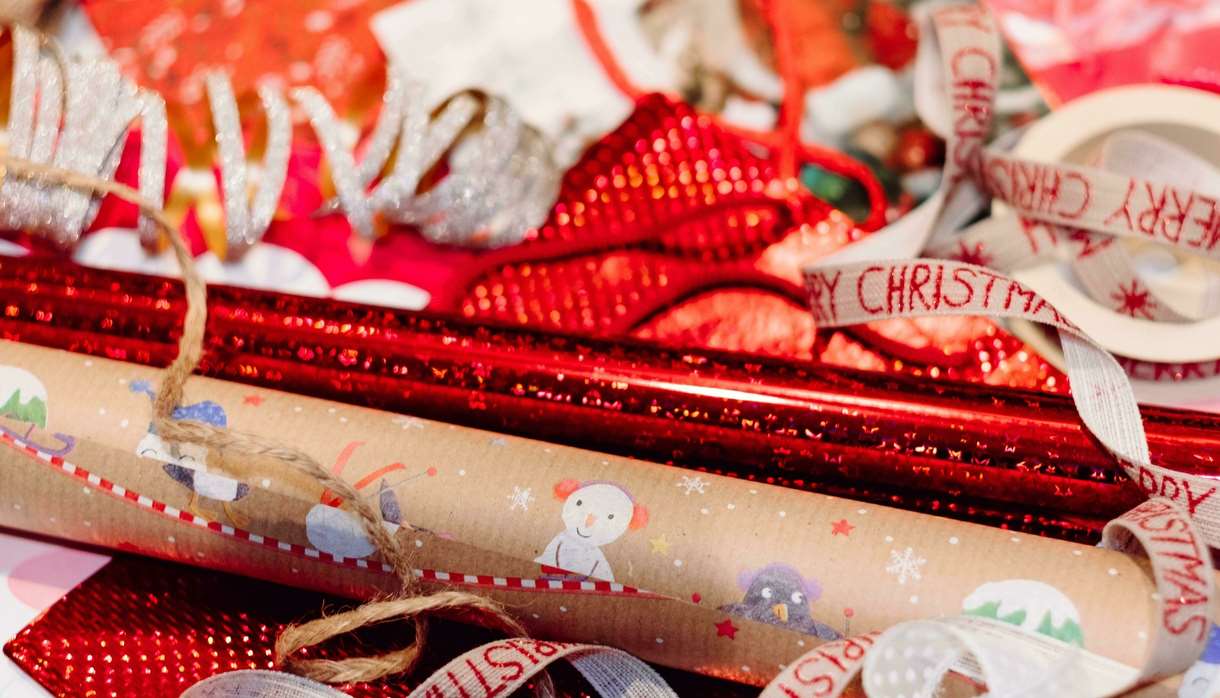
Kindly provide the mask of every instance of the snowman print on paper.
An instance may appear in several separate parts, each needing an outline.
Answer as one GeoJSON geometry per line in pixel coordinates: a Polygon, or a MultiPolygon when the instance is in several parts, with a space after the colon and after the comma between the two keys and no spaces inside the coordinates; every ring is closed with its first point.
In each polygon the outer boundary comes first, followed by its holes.
{"type": "Polygon", "coordinates": [[[600,548],[615,541],[629,530],[638,530],[647,523],[647,510],[635,501],[624,488],[614,483],[598,481],[563,480],[554,487],[554,496],[564,502],[561,516],[566,529],[554,537],[541,555],[535,561],[541,564],[543,573],[566,577],[591,578],[614,581],[613,571],[600,548]]]}

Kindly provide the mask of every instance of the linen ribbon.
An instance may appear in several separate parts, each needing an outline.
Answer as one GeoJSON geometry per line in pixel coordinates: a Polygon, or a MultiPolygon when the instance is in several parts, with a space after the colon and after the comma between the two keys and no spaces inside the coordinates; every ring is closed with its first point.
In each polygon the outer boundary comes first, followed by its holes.
{"type": "Polygon", "coordinates": [[[1113,340],[1117,332],[1100,330],[1114,325],[1128,336],[1157,327],[1175,337],[1191,338],[1191,352],[1207,365],[1201,371],[1183,370],[1184,375],[1215,374],[1220,352],[1220,176],[1215,167],[1167,140],[1140,131],[1119,131],[1105,140],[1096,159],[1100,168],[1035,162],[1011,156],[1006,151],[1020,131],[1013,131],[986,147],[1001,63],[998,37],[989,15],[953,6],[928,13],[916,67],[916,104],[923,121],[947,140],[947,158],[942,185],[930,199],[900,221],[819,261],[819,266],[926,255],[976,263],[1007,272],[1041,266],[1067,256],[1071,273],[1092,303],[1085,305],[1055,294],[1074,320],[1100,334],[1104,348],[1123,355],[1123,342],[1113,340]],[[1141,278],[1130,250],[1130,240],[1158,250],[1162,258],[1180,255],[1191,258],[1186,264],[1174,262],[1178,274],[1192,273],[1208,286],[1192,309],[1141,278]],[[1012,215],[996,215],[960,231],[991,198],[1011,208],[1012,215]]]}

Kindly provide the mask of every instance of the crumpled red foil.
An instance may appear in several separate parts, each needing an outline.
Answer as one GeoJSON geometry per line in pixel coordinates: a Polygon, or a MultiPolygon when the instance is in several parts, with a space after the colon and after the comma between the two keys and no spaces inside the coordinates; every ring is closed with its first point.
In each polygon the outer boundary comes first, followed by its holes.
{"type": "MultiPolygon", "coordinates": [[[[5,653],[53,695],[68,698],[176,698],[189,686],[214,674],[243,669],[273,669],[274,639],[285,624],[316,617],[320,609],[349,607],[350,601],[236,576],[137,557],[119,556],[73,590],[5,645],[5,653]]],[[[496,637],[472,626],[436,621],[429,632],[430,654],[414,677],[425,677],[446,660],[496,637]]],[[[337,657],[386,651],[400,646],[402,636],[410,637],[409,625],[388,624],[358,637],[347,636],[310,651],[312,656],[337,657]]],[[[732,698],[754,695],[756,689],[703,676],[656,667],[680,695],[732,698]]],[[[408,677],[391,677],[377,682],[337,686],[341,690],[358,698],[405,697],[415,683],[408,677]]],[[[565,666],[553,671],[559,696],[586,696],[580,677],[565,666]]]]}
{"type": "Polygon", "coordinates": [[[751,152],[749,143],[726,133],[711,117],[660,96],[643,97],[629,121],[594,145],[565,176],[558,199],[547,221],[519,245],[488,252],[463,267],[443,293],[434,294],[432,309],[456,311],[466,317],[590,334],[623,334],[653,315],[698,292],[728,286],[763,288],[802,304],[805,295],[799,284],[757,268],[755,260],[799,223],[815,224],[828,216],[830,207],[798,188],[786,186],[765,152],[751,152]]]}
{"type": "MultiPolygon", "coordinates": [[[[216,377],[775,483],[1078,540],[1093,539],[1103,522],[1142,501],[1144,495],[1083,429],[1071,400],[1057,395],[865,371],[745,354],[538,332],[530,329],[252,290],[210,287],[209,321],[203,372],[216,377]]],[[[164,279],[73,267],[53,259],[0,259],[0,337],[159,366],[173,358],[184,305],[179,284],[164,279]]],[[[1145,422],[1153,458],[1164,466],[1203,473],[1220,473],[1220,416],[1145,407],[1145,422]]]]}

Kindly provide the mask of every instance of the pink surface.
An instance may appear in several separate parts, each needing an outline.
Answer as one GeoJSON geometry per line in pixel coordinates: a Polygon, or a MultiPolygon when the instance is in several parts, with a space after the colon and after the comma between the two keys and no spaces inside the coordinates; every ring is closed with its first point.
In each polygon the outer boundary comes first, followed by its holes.
{"type": "MultiPolygon", "coordinates": [[[[0,644],[9,640],[23,627],[75,586],[109,562],[110,557],[0,531],[0,644]]],[[[40,698],[48,694],[5,656],[0,654],[0,696],[7,698],[40,698]]],[[[0,500],[0,507],[12,505],[0,500]]]]}
{"type": "Polygon", "coordinates": [[[100,568],[108,558],[96,554],[68,548],[54,548],[25,559],[16,565],[7,578],[7,583],[13,598],[31,610],[38,612],[48,607],[74,586],[100,568]]]}
{"type": "Polygon", "coordinates": [[[986,0],[999,18],[1006,40],[1052,106],[1107,87],[1141,83],[1173,83],[1220,91],[1220,56],[1214,48],[1220,37],[1220,0],[986,0]]]}

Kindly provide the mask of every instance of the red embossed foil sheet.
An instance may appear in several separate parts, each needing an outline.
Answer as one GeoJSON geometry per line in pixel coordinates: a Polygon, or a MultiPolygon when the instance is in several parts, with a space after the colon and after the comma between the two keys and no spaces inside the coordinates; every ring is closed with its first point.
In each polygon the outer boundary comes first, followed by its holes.
{"type": "MultiPolygon", "coordinates": [[[[127,698],[177,698],[186,687],[215,674],[242,669],[271,669],[275,636],[286,623],[314,618],[323,607],[334,609],[350,606],[350,601],[241,577],[142,558],[119,556],[71,592],[4,646],[5,653],[52,694],[66,698],[127,698]]],[[[434,621],[429,636],[431,659],[422,666],[418,676],[430,674],[446,659],[496,638],[480,628],[434,621]]],[[[394,648],[399,633],[410,633],[408,626],[389,624],[356,637],[341,638],[312,651],[315,656],[335,657],[394,648]]],[[[656,667],[680,694],[725,698],[751,696],[755,689],[694,674],[656,667]]],[[[345,693],[362,698],[407,696],[414,682],[394,677],[377,682],[339,686],[345,693]]],[[[582,680],[566,665],[553,671],[559,696],[585,696],[582,680]]]]}
{"type": "MultiPolygon", "coordinates": [[[[1071,401],[1061,396],[971,384],[944,382],[740,354],[568,336],[275,293],[216,287],[210,289],[208,348],[202,371],[212,376],[775,483],[1078,540],[1092,539],[1104,521],[1141,501],[1142,493],[1083,431],[1071,401]]],[[[1,259],[0,268],[0,337],[153,365],[165,365],[173,355],[183,304],[178,284],[163,279],[84,269],[46,260],[1,259]]],[[[1203,473],[1219,473],[1220,416],[1148,407],[1144,413],[1154,460],[1169,467],[1203,473]]]]}

